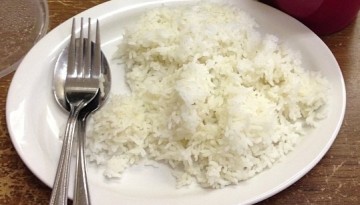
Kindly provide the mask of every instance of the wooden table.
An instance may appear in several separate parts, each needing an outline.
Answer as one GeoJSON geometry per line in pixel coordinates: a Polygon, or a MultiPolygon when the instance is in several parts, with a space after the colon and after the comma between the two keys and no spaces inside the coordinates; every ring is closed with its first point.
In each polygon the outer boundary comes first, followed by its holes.
{"type": "MultiPolygon", "coordinates": [[[[308,174],[287,189],[272,197],[260,203],[261,204],[360,204],[360,109],[357,107],[360,106],[360,89],[357,89],[360,85],[360,15],[355,22],[342,31],[322,38],[334,54],[340,65],[344,76],[347,88],[347,110],[344,122],[340,132],[334,144],[326,155],[315,168],[311,170],[308,174]]],[[[0,204],[22,204],[27,205],[36,204],[47,204],[51,194],[51,190],[32,174],[22,161],[16,152],[11,142],[7,129],[5,117],[5,106],[7,93],[13,74],[0,79],[0,204]]],[[[49,0],[50,20],[50,30],[69,18],[78,13],[106,1],[104,0],[49,0]]]]}

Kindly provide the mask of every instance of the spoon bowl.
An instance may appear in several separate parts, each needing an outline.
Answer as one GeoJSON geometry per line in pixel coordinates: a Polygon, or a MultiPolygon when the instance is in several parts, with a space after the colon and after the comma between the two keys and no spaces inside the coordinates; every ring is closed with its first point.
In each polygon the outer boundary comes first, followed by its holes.
{"type": "MultiPolygon", "coordinates": [[[[69,104],[66,102],[65,93],[64,87],[66,78],[68,54],[68,47],[65,47],[61,53],[56,61],[53,76],[53,83],[52,88],[54,96],[56,101],[64,111],[69,112],[70,110],[69,104]]],[[[109,95],[111,87],[111,74],[109,64],[103,52],[101,56],[102,60],[101,76],[103,79],[103,88],[101,91],[101,95],[99,99],[98,98],[99,105],[97,109],[101,107],[106,101],[109,95]]],[[[92,46],[94,46],[94,42],[91,42],[92,46]]],[[[90,105],[95,103],[91,103],[87,106],[92,106],[90,105]]],[[[80,41],[77,38],[76,41],[80,41]]]]}

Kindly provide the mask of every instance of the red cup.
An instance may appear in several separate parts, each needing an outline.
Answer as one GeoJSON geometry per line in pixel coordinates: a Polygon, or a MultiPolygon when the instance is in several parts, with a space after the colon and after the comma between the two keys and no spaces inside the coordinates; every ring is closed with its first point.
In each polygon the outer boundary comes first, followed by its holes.
{"type": "Polygon", "coordinates": [[[347,26],[354,21],[356,17],[360,7],[360,0],[260,0],[263,2],[281,10],[282,11],[292,16],[302,22],[317,34],[320,35],[325,35],[329,34],[334,33],[341,30],[347,26]]]}

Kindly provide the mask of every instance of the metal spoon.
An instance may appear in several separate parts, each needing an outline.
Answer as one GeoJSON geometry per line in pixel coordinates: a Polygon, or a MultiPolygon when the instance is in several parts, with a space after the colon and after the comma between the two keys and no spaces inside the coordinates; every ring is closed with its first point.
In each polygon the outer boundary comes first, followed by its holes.
{"type": "MultiPolygon", "coordinates": [[[[86,122],[88,115],[100,108],[105,102],[109,95],[111,86],[111,77],[110,68],[108,62],[103,53],[102,52],[101,72],[103,79],[103,88],[96,98],[91,102],[80,112],[79,117],[77,124],[78,128],[78,148],[76,166],[76,170],[74,192],[74,205],[79,204],[90,204],[90,199],[88,186],[87,182],[86,167],[86,161],[84,151],[85,140],[86,126],[86,122]]],[[[55,98],[57,102],[65,111],[69,112],[70,108],[65,98],[64,89],[64,85],[66,77],[67,64],[68,50],[67,46],[61,53],[58,58],[55,65],[53,80],[53,91],[55,98]]],[[[92,41],[91,46],[95,45],[92,41]]]]}

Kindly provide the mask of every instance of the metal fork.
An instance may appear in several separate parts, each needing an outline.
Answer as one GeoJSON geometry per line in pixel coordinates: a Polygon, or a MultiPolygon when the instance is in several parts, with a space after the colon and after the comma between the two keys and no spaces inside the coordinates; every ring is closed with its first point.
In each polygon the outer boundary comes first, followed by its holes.
{"type": "Polygon", "coordinates": [[[94,99],[99,91],[100,85],[101,61],[100,38],[98,21],[97,21],[95,44],[93,52],[91,47],[90,24],[90,19],[88,26],[88,36],[86,41],[84,37],[83,19],[81,19],[80,39],[77,42],[75,35],[75,18],[73,20],[70,43],[69,48],[67,74],[64,87],[66,100],[70,107],[70,114],[68,119],[64,136],[64,140],[57,171],[55,178],[54,185],[50,201],[50,205],[66,205],[67,203],[71,155],[73,140],[76,128],[76,124],[80,111],[90,102],[94,99]]]}

